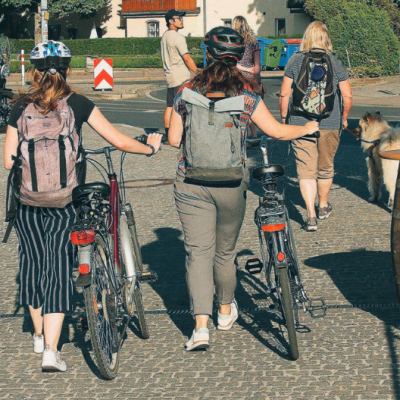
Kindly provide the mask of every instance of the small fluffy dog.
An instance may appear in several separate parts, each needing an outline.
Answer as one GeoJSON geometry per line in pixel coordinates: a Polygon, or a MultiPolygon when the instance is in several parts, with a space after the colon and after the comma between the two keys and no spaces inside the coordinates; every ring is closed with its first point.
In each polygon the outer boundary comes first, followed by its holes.
{"type": "Polygon", "coordinates": [[[371,114],[367,112],[359,121],[359,127],[355,129],[360,133],[360,138],[366,141],[371,142],[378,141],[375,143],[367,143],[362,141],[361,144],[364,152],[370,154],[366,159],[368,170],[369,179],[368,186],[371,196],[369,199],[370,202],[375,202],[380,199],[382,183],[384,183],[389,193],[389,207],[393,206],[399,163],[399,161],[389,160],[380,158],[379,152],[385,150],[395,150],[400,149],[400,131],[391,127],[379,112],[371,114]]]}

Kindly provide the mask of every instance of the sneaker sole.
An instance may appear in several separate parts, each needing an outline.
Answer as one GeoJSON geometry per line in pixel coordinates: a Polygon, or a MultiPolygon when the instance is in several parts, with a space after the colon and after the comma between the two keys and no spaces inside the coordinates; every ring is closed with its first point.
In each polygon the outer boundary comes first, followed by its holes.
{"type": "Polygon", "coordinates": [[[317,227],[314,228],[314,227],[311,228],[309,227],[304,229],[308,232],[313,232],[317,231],[317,227]]]}
{"type": "Polygon", "coordinates": [[[319,221],[320,220],[324,220],[328,218],[330,218],[328,217],[332,214],[330,213],[324,216],[318,216],[319,221]]]}
{"type": "Polygon", "coordinates": [[[35,354],[42,354],[44,350],[43,348],[41,351],[38,351],[34,349],[35,350],[33,350],[35,354]]]}
{"type": "Polygon", "coordinates": [[[205,341],[199,341],[195,343],[192,346],[188,347],[185,348],[186,351],[201,350],[208,350],[209,346],[210,348],[209,342],[205,341]]]}
{"type": "Polygon", "coordinates": [[[43,366],[42,364],[42,372],[66,372],[66,370],[62,370],[54,366],[43,366]]]}
{"type": "Polygon", "coordinates": [[[238,318],[238,314],[236,317],[236,318],[233,319],[229,325],[225,326],[218,325],[217,329],[223,331],[227,331],[231,329],[238,318]]]}

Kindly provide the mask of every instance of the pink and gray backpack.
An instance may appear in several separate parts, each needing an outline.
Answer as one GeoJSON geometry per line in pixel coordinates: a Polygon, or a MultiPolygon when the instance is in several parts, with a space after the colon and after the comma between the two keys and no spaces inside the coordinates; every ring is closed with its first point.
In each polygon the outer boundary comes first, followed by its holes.
{"type": "Polygon", "coordinates": [[[18,121],[19,144],[17,154],[18,173],[17,184],[20,188],[16,192],[16,196],[21,203],[32,206],[62,208],[72,201],[72,191],[78,184],[83,183],[86,165],[80,139],[75,126],[75,118],[71,108],[67,103],[68,97],[58,101],[56,110],[44,115],[40,111],[33,103],[29,104],[23,112],[18,121]]]}

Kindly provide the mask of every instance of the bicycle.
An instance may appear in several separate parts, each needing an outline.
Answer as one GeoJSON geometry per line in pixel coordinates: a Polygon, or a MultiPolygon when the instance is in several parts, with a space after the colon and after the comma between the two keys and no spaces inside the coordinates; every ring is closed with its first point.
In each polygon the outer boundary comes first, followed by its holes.
{"type": "Polygon", "coordinates": [[[111,152],[117,150],[113,145],[96,150],[85,150],[86,154],[93,155],[104,154],[107,162],[107,170],[96,160],[87,158],[101,173],[100,166],[107,173],[109,184],[102,182],[94,182],[78,186],[72,191],[73,201],[78,210],[78,220],[71,229],[71,241],[78,246],[79,274],[75,286],[83,288],[87,320],[93,348],[100,371],[104,378],[110,380],[116,377],[119,364],[119,351],[122,345],[127,327],[136,310],[142,338],[149,339],[149,331],[145,315],[141,289],[141,282],[157,281],[157,273],[150,271],[144,271],[132,205],[126,202],[123,172],[123,164],[126,154],[122,152],[119,183],[113,167],[111,152]]]}
{"type": "Polygon", "coordinates": [[[10,69],[11,53],[9,39],[5,36],[0,37],[0,127],[3,127],[7,125],[11,110],[10,102],[14,97],[12,90],[6,88],[7,77],[10,76],[10,69]]]}
{"type": "MultiPolygon", "coordinates": [[[[277,309],[281,314],[282,319],[287,331],[290,357],[296,361],[299,357],[299,352],[296,332],[303,328],[299,321],[299,309],[302,308],[304,312],[309,312],[312,318],[320,318],[325,316],[327,308],[323,298],[313,300],[309,299],[302,283],[301,278],[295,242],[287,209],[285,203],[284,186],[280,193],[278,186],[281,179],[285,177],[285,170],[283,166],[276,164],[269,164],[268,155],[268,141],[261,140],[260,147],[263,161],[261,166],[257,167],[252,174],[253,178],[260,182],[264,193],[259,199],[259,206],[256,210],[254,219],[258,229],[258,234],[262,260],[255,258],[247,260],[245,268],[250,274],[257,274],[264,271],[267,285],[266,295],[271,298],[274,303],[272,307],[277,309]]],[[[315,133],[307,137],[319,137],[315,133]]],[[[278,143],[272,140],[272,146],[278,143]]]]}

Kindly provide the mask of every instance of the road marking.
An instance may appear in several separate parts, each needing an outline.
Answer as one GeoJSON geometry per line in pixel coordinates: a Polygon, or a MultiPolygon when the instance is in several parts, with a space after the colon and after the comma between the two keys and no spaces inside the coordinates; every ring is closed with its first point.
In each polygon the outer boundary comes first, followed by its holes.
{"type": "Polygon", "coordinates": [[[150,93],[153,93],[159,91],[167,89],[165,88],[167,87],[162,87],[164,88],[159,89],[146,92],[146,96],[158,102],[166,103],[164,102],[166,101],[162,100],[158,99],[152,96],[150,93]]]}

